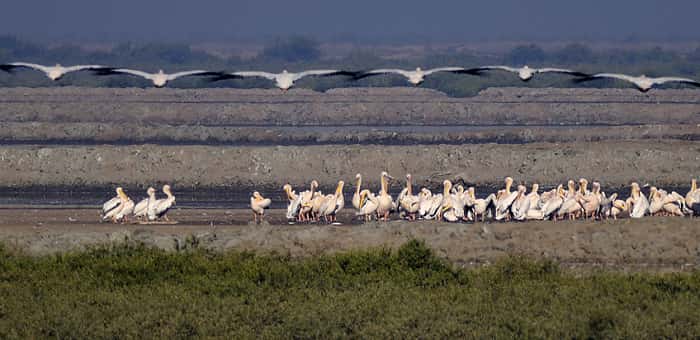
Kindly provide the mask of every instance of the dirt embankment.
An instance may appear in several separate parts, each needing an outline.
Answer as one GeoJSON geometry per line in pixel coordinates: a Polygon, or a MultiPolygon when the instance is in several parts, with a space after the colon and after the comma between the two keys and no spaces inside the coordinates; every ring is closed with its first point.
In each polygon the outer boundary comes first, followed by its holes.
{"type": "MultiPolygon", "coordinates": [[[[359,225],[328,226],[324,225],[235,225],[214,223],[210,225],[209,220],[243,222],[250,218],[248,211],[176,210],[171,213],[172,218],[194,224],[182,224],[174,226],[158,226],[95,224],[96,211],[86,210],[4,210],[0,218],[0,241],[10,247],[18,248],[33,254],[44,254],[80,249],[91,246],[124,242],[138,242],[168,250],[188,249],[194,245],[212,250],[250,250],[260,252],[274,252],[296,256],[308,256],[385,246],[396,247],[413,238],[422,239],[442,257],[460,265],[469,266],[493,262],[506,255],[523,255],[541,259],[553,259],[571,267],[656,270],[676,271],[696,269],[700,262],[700,230],[697,219],[683,218],[649,218],[599,222],[586,221],[503,223],[449,224],[427,221],[414,223],[397,221],[359,225]]],[[[269,213],[278,223],[284,212],[278,210],[269,213]]],[[[347,214],[338,218],[346,222],[351,217],[347,214]]]]}
{"type": "Polygon", "coordinates": [[[535,182],[545,185],[555,185],[573,178],[584,177],[601,181],[605,187],[627,186],[631,181],[661,186],[686,186],[691,178],[699,176],[700,142],[670,141],[616,141],[610,142],[554,143],[537,143],[518,145],[485,144],[479,145],[416,145],[412,146],[336,145],[241,147],[219,146],[168,146],[148,145],[126,146],[0,146],[0,171],[4,187],[38,186],[108,186],[112,185],[141,186],[165,182],[189,188],[224,187],[277,191],[284,183],[306,186],[313,178],[325,185],[330,185],[342,179],[351,184],[356,173],[363,173],[367,185],[376,185],[379,173],[385,170],[402,180],[403,174],[412,173],[418,185],[438,186],[445,179],[483,185],[500,185],[504,176],[513,176],[516,181],[535,182]]]}
{"type": "Polygon", "coordinates": [[[0,122],[0,143],[15,144],[158,144],[205,145],[301,145],[324,144],[372,144],[395,145],[430,144],[472,144],[489,143],[516,144],[540,142],[585,142],[611,140],[700,140],[700,126],[691,124],[675,125],[640,125],[632,126],[552,127],[530,126],[468,127],[464,126],[444,127],[370,127],[350,126],[316,127],[251,127],[179,125],[120,123],[100,123],[0,122]]]}
{"type": "Polygon", "coordinates": [[[553,125],[566,124],[579,125],[602,124],[700,124],[700,102],[697,90],[656,90],[647,95],[631,89],[535,89],[499,88],[482,91],[478,96],[467,98],[450,98],[439,92],[417,88],[354,88],[336,89],[321,93],[305,90],[295,90],[285,93],[275,90],[201,89],[190,90],[172,89],[65,88],[13,88],[0,90],[0,121],[7,122],[153,123],[177,125],[449,125],[553,125]]]}

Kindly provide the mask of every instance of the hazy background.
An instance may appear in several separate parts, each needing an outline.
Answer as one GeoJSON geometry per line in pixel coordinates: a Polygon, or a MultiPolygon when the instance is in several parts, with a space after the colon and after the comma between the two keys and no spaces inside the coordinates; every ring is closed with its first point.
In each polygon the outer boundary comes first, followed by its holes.
{"type": "Polygon", "coordinates": [[[410,0],[394,1],[361,0],[343,1],[317,0],[278,1],[264,0],[247,1],[236,0],[122,0],[118,1],[82,0],[3,0],[0,15],[0,32],[34,40],[87,41],[151,41],[158,40],[174,42],[223,41],[255,41],[290,35],[311,35],[323,41],[338,40],[365,42],[453,42],[495,40],[658,40],[690,40],[700,38],[700,31],[697,27],[700,5],[698,0],[598,0],[576,1],[551,0],[427,1],[410,0]]]}

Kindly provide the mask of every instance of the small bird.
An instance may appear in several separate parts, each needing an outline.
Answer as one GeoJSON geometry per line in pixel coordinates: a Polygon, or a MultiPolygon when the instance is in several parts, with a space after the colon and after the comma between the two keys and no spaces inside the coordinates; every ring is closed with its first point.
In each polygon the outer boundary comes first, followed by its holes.
{"type": "Polygon", "coordinates": [[[498,66],[485,66],[476,68],[471,70],[471,74],[479,74],[484,71],[493,70],[497,70],[510,72],[518,74],[518,76],[521,80],[526,82],[532,79],[536,74],[545,73],[552,73],[567,74],[580,77],[586,77],[590,75],[584,73],[567,69],[553,68],[531,68],[526,65],[522,67],[518,68],[505,66],[496,65],[498,66]]]}
{"type": "Polygon", "coordinates": [[[634,84],[637,89],[642,92],[645,93],[653,88],[666,83],[679,83],[688,84],[693,86],[700,87],[700,82],[688,78],[670,77],[660,77],[656,78],[643,75],[636,77],[623,74],[603,73],[599,73],[576,80],[577,83],[585,82],[597,79],[607,78],[620,80],[634,84]]]}
{"type": "Polygon", "coordinates": [[[54,66],[47,66],[29,63],[19,62],[13,62],[15,63],[4,64],[0,64],[0,69],[7,72],[11,72],[17,68],[27,68],[43,72],[47,77],[53,81],[56,81],[60,79],[66,74],[73,72],[88,70],[102,70],[106,67],[98,65],[78,65],[65,67],[58,64],[54,66]]]}
{"type": "Polygon", "coordinates": [[[169,82],[182,77],[195,76],[220,76],[221,72],[215,72],[200,70],[187,71],[170,74],[165,73],[162,69],[155,73],[148,73],[143,71],[121,68],[104,68],[96,70],[98,75],[105,75],[126,74],[141,77],[151,81],[155,87],[160,88],[164,87],[169,82]]]}

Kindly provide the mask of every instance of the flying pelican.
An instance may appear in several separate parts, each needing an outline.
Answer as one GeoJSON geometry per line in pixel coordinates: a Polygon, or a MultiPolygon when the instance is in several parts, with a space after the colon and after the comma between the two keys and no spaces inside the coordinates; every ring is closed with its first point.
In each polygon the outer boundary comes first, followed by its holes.
{"type": "Polygon", "coordinates": [[[660,77],[656,78],[643,75],[636,77],[623,74],[603,73],[599,73],[576,80],[579,83],[596,79],[607,78],[616,79],[628,82],[634,84],[638,90],[644,93],[648,92],[652,88],[667,83],[682,83],[700,87],[700,82],[688,78],[672,77],[660,77]]]}
{"type": "Polygon", "coordinates": [[[293,220],[299,221],[300,212],[301,206],[301,195],[297,195],[292,189],[291,184],[285,184],[283,187],[289,201],[287,211],[286,218],[290,221],[295,221],[293,220]]]}
{"type": "Polygon", "coordinates": [[[360,173],[359,173],[355,175],[356,181],[356,189],[352,199],[352,204],[355,209],[360,209],[360,194],[362,181],[362,177],[360,173]]]}
{"type": "Polygon", "coordinates": [[[167,213],[176,202],[175,197],[171,191],[171,187],[167,184],[162,187],[163,194],[164,192],[168,196],[164,199],[158,199],[155,203],[152,209],[147,212],[149,221],[153,221],[161,217],[167,221],[170,219],[167,217],[167,213]]]}
{"type": "Polygon", "coordinates": [[[469,74],[478,75],[478,69],[467,69],[460,67],[446,67],[423,70],[419,67],[414,70],[388,69],[379,69],[362,72],[354,77],[356,80],[368,77],[391,73],[400,75],[407,78],[408,82],[416,86],[417,86],[424,82],[425,77],[432,74],[442,72],[469,74]]]}
{"type": "Polygon", "coordinates": [[[379,204],[377,208],[377,212],[379,216],[383,216],[383,221],[388,221],[388,217],[390,213],[393,208],[393,200],[391,196],[388,191],[389,189],[387,179],[394,179],[387,172],[383,171],[380,177],[381,189],[377,198],[379,204]]]}
{"type": "Polygon", "coordinates": [[[412,189],[412,175],[407,173],[406,178],[407,180],[406,187],[398,199],[400,207],[408,214],[410,220],[416,220],[416,214],[418,213],[420,206],[420,199],[418,195],[414,195],[412,189]]]}
{"type": "Polygon", "coordinates": [[[103,221],[112,220],[112,222],[117,222],[116,215],[124,208],[124,204],[127,202],[128,198],[121,187],[117,187],[116,190],[117,195],[113,198],[104,203],[102,211],[101,218],[103,221]]]}
{"type": "Polygon", "coordinates": [[[86,70],[98,70],[105,69],[105,66],[95,65],[80,65],[64,67],[59,64],[52,66],[47,66],[29,63],[17,62],[6,64],[0,64],[0,69],[7,72],[11,72],[17,68],[27,68],[37,70],[43,72],[50,80],[55,81],[61,79],[64,75],[68,73],[86,70]]]}
{"type": "Polygon", "coordinates": [[[142,218],[147,217],[148,211],[153,209],[155,207],[156,197],[155,195],[156,191],[153,187],[149,187],[147,190],[148,197],[142,200],[135,206],[133,214],[137,218],[142,218]]]}
{"type": "Polygon", "coordinates": [[[211,80],[214,81],[218,81],[228,79],[237,79],[249,77],[260,77],[275,81],[275,85],[283,91],[286,91],[292,87],[293,87],[295,82],[307,76],[333,76],[338,75],[355,76],[355,73],[341,70],[311,70],[297,73],[289,72],[283,69],[282,73],[273,73],[257,71],[247,71],[222,74],[211,80]]]}
{"type": "Polygon", "coordinates": [[[254,216],[254,222],[258,224],[258,215],[260,218],[260,222],[263,222],[264,214],[264,210],[270,206],[271,202],[269,198],[267,199],[261,196],[260,192],[255,191],[250,199],[250,207],[253,212],[254,216]]]}
{"type": "Polygon", "coordinates": [[[371,193],[368,189],[365,189],[360,192],[360,207],[359,212],[355,214],[359,216],[364,216],[366,222],[371,221],[372,215],[375,215],[378,207],[379,206],[379,202],[375,195],[371,193]]]}
{"type": "Polygon", "coordinates": [[[123,68],[107,68],[98,70],[98,75],[103,75],[126,74],[141,77],[151,81],[155,87],[160,88],[164,87],[169,82],[182,77],[195,76],[220,76],[222,73],[200,70],[187,71],[170,74],[165,73],[162,69],[155,73],[149,73],[142,71],[123,68]]]}
{"type": "Polygon", "coordinates": [[[477,74],[484,71],[493,70],[507,71],[508,72],[516,73],[521,80],[526,82],[532,79],[536,74],[547,73],[552,73],[567,74],[579,77],[585,77],[590,76],[587,74],[567,69],[553,68],[531,68],[526,65],[522,67],[518,68],[506,66],[494,65],[496,66],[485,66],[477,68],[470,70],[472,74],[476,73],[477,74]]]}
{"type": "Polygon", "coordinates": [[[325,221],[329,223],[337,221],[336,216],[339,211],[343,209],[344,205],[343,189],[344,185],[344,181],[339,181],[334,194],[327,195],[320,208],[320,215],[324,217],[325,221]]]}

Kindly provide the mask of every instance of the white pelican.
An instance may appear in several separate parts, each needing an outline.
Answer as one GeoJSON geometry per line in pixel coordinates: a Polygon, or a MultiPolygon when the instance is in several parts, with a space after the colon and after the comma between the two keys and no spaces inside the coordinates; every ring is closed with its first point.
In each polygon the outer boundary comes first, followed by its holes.
{"type": "Polygon", "coordinates": [[[117,187],[116,190],[117,196],[109,200],[103,204],[102,215],[101,217],[103,221],[111,220],[111,221],[116,223],[119,220],[115,217],[125,208],[125,204],[130,200],[121,187],[117,187]]]}
{"type": "Polygon", "coordinates": [[[616,199],[614,200],[613,201],[613,206],[611,210],[611,216],[612,216],[615,221],[619,215],[623,212],[628,212],[628,208],[629,208],[626,202],[622,200],[616,199]]]}
{"type": "Polygon", "coordinates": [[[376,214],[377,209],[379,205],[379,202],[375,195],[371,193],[368,189],[365,189],[360,192],[360,207],[359,211],[356,215],[360,216],[364,216],[365,222],[369,222],[371,220],[372,216],[376,214]]]}
{"type": "Polygon", "coordinates": [[[631,218],[640,218],[644,216],[648,213],[649,209],[649,203],[647,199],[636,182],[631,183],[631,194],[626,203],[627,209],[629,209],[631,218]]]}
{"type": "Polygon", "coordinates": [[[200,70],[186,71],[170,74],[164,73],[162,69],[155,73],[149,73],[142,71],[123,68],[108,68],[98,70],[98,74],[101,75],[126,74],[141,77],[151,81],[155,87],[160,88],[164,87],[169,82],[182,77],[195,76],[218,76],[222,73],[200,70]]]}
{"type": "Polygon", "coordinates": [[[360,194],[362,181],[362,177],[360,173],[359,173],[355,175],[356,181],[356,189],[352,199],[352,204],[355,209],[360,209],[360,194]]]}
{"type": "Polygon", "coordinates": [[[122,208],[119,211],[114,217],[115,220],[118,221],[128,222],[128,217],[133,213],[135,205],[133,201],[129,197],[125,195],[126,200],[121,204],[122,208]]]}
{"type": "Polygon", "coordinates": [[[608,219],[611,215],[612,217],[612,211],[614,202],[617,198],[618,194],[617,193],[613,193],[610,197],[606,197],[605,193],[603,193],[600,205],[600,215],[602,220],[603,218],[608,219]]]}
{"type": "Polygon", "coordinates": [[[693,178],[692,180],[691,178],[691,186],[688,192],[685,197],[685,201],[688,211],[685,212],[690,213],[693,208],[694,204],[700,204],[700,190],[697,185],[697,180],[693,178]]]}
{"type": "Polygon", "coordinates": [[[320,191],[316,191],[318,192],[315,192],[311,202],[311,218],[317,222],[320,221],[321,213],[321,208],[324,203],[326,199],[326,196],[320,191]]]}
{"type": "MultiPolygon", "coordinates": [[[[111,216],[107,217],[107,214],[109,214],[121,204],[121,194],[124,190],[120,187],[116,187],[116,193],[117,195],[104,203],[102,209],[101,217],[103,220],[107,220],[111,218],[111,216]]],[[[117,213],[112,213],[115,214],[117,213]]]]}
{"type": "Polygon", "coordinates": [[[596,218],[596,215],[600,208],[601,201],[600,190],[600,183],[596,182],[593,183],[593,190],[589,192],[585,189],[588,182],[584,179],[582,179],[583,187],[583,191],[588,193],[584,194],[579,193],[578,198],[584,213],[584,218],[590,217],[594,219],[596,218]]]}
{"type": "Polygon", "coordinates": [[[467,69],[460,67],[446,67],[423,70],[419,67],[414,70],[388,69],[379,69],[363,72],[355,76],[356,81],[358,79],[390,73],[397,74],[407,78],[408,82],[416,86],[417,86],[424,82],[424,78],[429,75],[436,73],[443,72],[456,73],[471,74],[478,75],[478,69],[467,69]]]}
{"type": "Polygon", "coordinates": [[[439,194],[433,195],[430,190],[426,188],[422,188],[419,194],[420,201],[419,206],[419,211],[418,213],[422,218],[430,220],[430,219],[434,219],[438,216],[443,199],[443,195],[439,194]]]}
{"type": "Polygon", "coordinates": [[[552,218],[555,222],[557,218],[557,212],[563,204],[565,197],[563,186],[560,184],[557,188],[555,194],[550,197],[543,205],[541,209],[543,214],[543,219],[552,218]]]}
{"type": "Polygon", "coordinates": [[[406,187],[398,199],[400,207],[408,214],[410,220],[416,220],[416,214],[418,213],[420,206],[420,199],[418,195],[414,195],[412,189],[412,175],[407,173],[406,178],[407,180],[406,187]]]}
{"type": "Polygon", "coordinates": [[[553,68],[531,68],[526,65],[522,67],[518,68],[506,66],[495,65],[493,66],[485,66],[477,68],[471,70],[471,74],[475,72],[478,74],[480,72],[490,70],[496,70],[505,71],[509,72],[516,73],[521,80],[526,82],[532,79],[536,74],[547,73],[552,73],[567,74],[576,76],[581,77],[587,77],[588,74],[567,69],[553,68]]]}
{"type": "Polygon", "coordinates": [[[477,221],[480,214],[481,216],[481,221],[484,222],[489,209],[490,208],[495,209],[496,195],[492,193],[485,199],[477,199],[475,196],[475,188],[471,186],[468,190],[468,196],[470,197],[472,204],[471,208],[474,215],[474,220],[477,221]]]}
{"type": "Polygon", "coordinates": [[[682,83],[692,85],[697,87],[700,86],[700,82],[688,78],[672,77],[660,77],[656,78],[643,75],[636,77],[622,74],[604,73],[591,75],[581,79],[576,80],[576,82],[583,82],[596,79],[607,78],[621,80],[634,84],[639,91],[646,92],[652,88],[667,83],[682,83]]]}
{"type": "Polygon", "coordinates": [[[249,77],[260,77],[275,81],[275,85],[283,91],[286,91],[292,87],[293,87],[295,82],[307,76],[330,76],[341,75],[354,76],[355,73],[339,70],[311,70],[297,73],[289,72],[283,69],[282,73],[273,73],[257,71],[246,71],[221,74],[212,81],[216,81],[228,79],[237,79],[249,77]]]}
{"type": "Polygon", "coordinates": [[[450,180],[443,180],[443,188],[442,201],[440,205],[439,213],[436,217],[437,220],[440,221],[444,220],[450,222],[455,222],[458,220],[457,215],[455,211],[455,207],[459,204],[451,194],[452,184],[450,180]]]}
{"type": "Polygon", "coordinates": [[[142,218],[147,217],[148,211],[153,209],[155,207],[156,199],[155,195],[156,191],[154,187],[149,187],[147,190],[148,197],[142,200],[135,206],[133,214],[137,218],[142,218]]]}
{"type": "Polygon", "coordinates": [[[168,196],[164,199],[158,199],[154,205],[152,210],[149,210],[147,214],[149,221],[153,221],[161,217],[168,221],[167,213],[176,202],[175,197],[171,191],[171,187],[167,184],[162,187],[163,194],[164,192],[168,196]]]}
{"type": "Polygon", "coordinates": [[[283,187],[289,201],[287,210],[286,217],[289,221],[299,221],[300,212],[301,206],[301,195],[297,195],[292,189],[291,184],[285,184],[283,187]]]}
{"type": "Polygon", "coordinates": [[[510,189],[514,180],[510,177],[506,177],[505,182],[505,189],[499,192],[497,196],[497,200],[495,203],[496,208],[496,212],[495,219],[501,221],[499,220],[507,219],[510,215],[510,208],[513,202],[516,198],[518,196],[518,192],[511,192],[510,189]]]}
{"type": "Polygon", "coordinates": [[[377,208],[377,214],[381,217],[383,216],[383,221],[388,221],[389,214],[393,208],[394,203],[392,198],[388,191],[389,189],[387,179],[394,179],[386,171],[382,172],[380,177],[381,189],[377,198],[379,204],[377,208]]]}
{"type": "Polygon", "coordinates": [[[344,205],[343,189],[344,185],[344,181],[340,180],[338,183],[334,194],[327,195],[320,208],[320,215],[323,216],[326,222],[337,222],[336,216],[339,211],[343,209],[344,205]]]}
{"type": "Polygon", "coordinates": [[[314,199],[315,192],[318,187],[318,182],[313,179],[310,185],[310,189],[300,193],[301,199],[301,206],[299,214],[299,220],[303,222],[311,220],[312,200],[314,199]]]}
{"type": "Polygon", "coordinates": [[[258,224],[258,215],[260,218],[260,222],[263,222],[264,216],[264,210],[270,206],[271,200],[267,198],[262,197],[260,193],[255,191],[250,199],[250,207],[253,212],[254,216],[254,222],[258,224]]]}
{"type": "Polygon", "coordinates": [[[575,186],[575,182],[572,180],[568,180],[568,189],[564,201],[558,210],[556,218],[562,219],[566,216],[568,216],[570,220],[576,219],[581,212],[582,208],[577,198],[580,193],[576,191],[575,186]]]}
{"type": "Polygon", "coordinates": [[[530,200],[526,194],[527,189],[524,185],[519,185],[516,198],[511,205],[511,209],[512,216],[514,220],[521,221],[525,220],[530,209],[530,200]]]}
{"type": "Polygon", "coordinates": [[[97,70],[104,69],[104,66],[96,65],[80,65],[64,67],[59,64],[52,66],[47,66],[29,63],[17,62],[6,64],[0,65],[0,69],[9,72],[13,71],[16,68],[29,68],[43,72],[47,77],[53,81],[61,79],[64,75],[68,73],[86,70],[97,70]]]}

